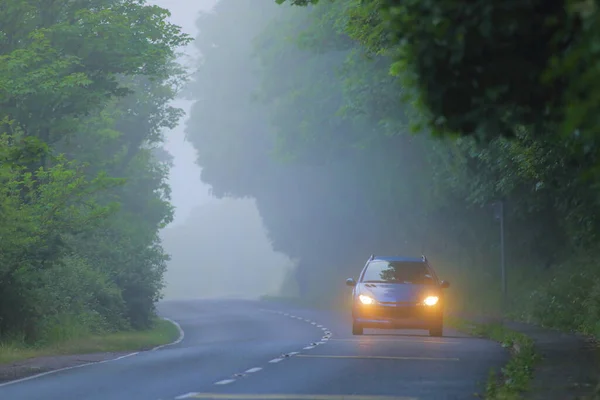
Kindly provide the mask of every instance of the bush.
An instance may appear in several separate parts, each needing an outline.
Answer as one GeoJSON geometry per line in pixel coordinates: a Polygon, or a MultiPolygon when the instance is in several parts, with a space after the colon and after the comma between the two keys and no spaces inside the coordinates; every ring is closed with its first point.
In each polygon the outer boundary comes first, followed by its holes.
{"type": "Polygon", "coordinates": [[[600,336],[600,276],[594,251],[585,255],[577,255],[561,265],[556,266],[552,272],[552,276],[530,295],[530,305],[526,311],[534,319],[544,326],[566,330],[577,331],[587,334],[600,336]]]}

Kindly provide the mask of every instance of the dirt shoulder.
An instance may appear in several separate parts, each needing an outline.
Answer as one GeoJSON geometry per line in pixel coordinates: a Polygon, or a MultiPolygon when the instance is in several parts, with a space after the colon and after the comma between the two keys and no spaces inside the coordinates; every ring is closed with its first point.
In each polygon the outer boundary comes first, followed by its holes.
{"type": "Polygon", "coordinates": [[[522,333],[532,338],[537,352],[541,356],[541,360],[534,370],[534,377],[531,385],[529,398],[536,400],[553,400],[600,399],[600,394],[596,388],[600,372],[598,365],[598,347],[595,341],[585,336],[543,328],[530,324],[511,322],[507,324],[509,328],[522,333]]]}
{"type": "Polygon", "coordinates": [[[131,353],[123,352],[116,353],[112,352],[106,353],[81,354],[71,355],[47,356],[32,358],[8,364],[0,364],[0,383],[16,380],[43,373],[66,368],[71,368],[81,366],[87,364],[100,362],[114,359],[131,353]]]}
{"type": "Polygon", "coordinates": [[[533,348],[539,359],[534,365],[532,378],[528,384],[528,390],[522,394],[524,398],[534,400],[600,400],[600,371],[599,362],[600,350],[596,340],[576,333],[567,333],[527,323],[508,321],[503,322],[497,318],[471,316],[467,315],[458,315],[460,319],[474,322],[478,324],[499,324],[508,329],[526,336],[533,341],[533,348]]]}

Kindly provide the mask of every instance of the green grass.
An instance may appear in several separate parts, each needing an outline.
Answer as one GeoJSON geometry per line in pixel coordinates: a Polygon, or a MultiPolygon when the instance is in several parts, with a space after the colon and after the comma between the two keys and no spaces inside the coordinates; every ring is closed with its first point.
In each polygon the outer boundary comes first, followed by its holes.
{"type": "Polygon", "coordinates": [[[62,355],[108,352],[141,351],[172,342],[178,338],[179,330],[173,323],[157,318],[153,328],[140,331],[125,331],[101,335],[96,335],[58,342],[41,346],[26,346],[16,341],[0,343],[0,364],[12,363],[36,357],[62,355]]]}
{"type": "Polygon", "coordinates": [[[528,391],[533,375],[533,369],[539,358],[534,348],[534,342],[530,337],[507,328],[498,323],[479,324],[448,316],[446,323],[456,329],[474,336],[484,337],[500,343],[511,351],[511,357],[506,366],[499,371],[491,371],[486,387],[485,400],[511,400],[520,399],[528,391]]]}

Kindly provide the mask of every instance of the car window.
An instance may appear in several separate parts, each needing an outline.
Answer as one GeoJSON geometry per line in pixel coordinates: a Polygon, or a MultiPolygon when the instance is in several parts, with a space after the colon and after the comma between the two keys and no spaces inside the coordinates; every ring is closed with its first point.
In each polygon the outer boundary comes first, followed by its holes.
{"type": "Polygon", "coordinates": [[[362,279],[363,282],[370,282],[375,283],[379,282],[392,283],[431,284],[435,283],[434,278],[428,269],[425,263],[421,262],[393,261],[375,260],[368,264],[362,279]]]}

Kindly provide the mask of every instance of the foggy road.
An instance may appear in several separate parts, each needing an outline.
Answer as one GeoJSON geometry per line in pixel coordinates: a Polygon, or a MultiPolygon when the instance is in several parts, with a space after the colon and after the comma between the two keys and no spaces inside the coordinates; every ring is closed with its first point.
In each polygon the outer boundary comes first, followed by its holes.
{"type": "Polygon", "coordinates": [[[0,399],[15,400],[119,400],[224,399],[307,399],[322,400],[463,399],[473,399],[474,393],[482,391],[490,369],[502,367],[508,356],[499,344],[482,339],[471,338],[446,328],[443,338],[432,338],[420,331],[385,331],[365,330],[365,336],[351,336],[348,317],[333,312],[297,309],[263,302],[224,300],[166,301],[159,306],[160,314],[179,322],[186,335],[180,343],[111,362],[63,371],[33,379],[0,387],[0,399]]]}

